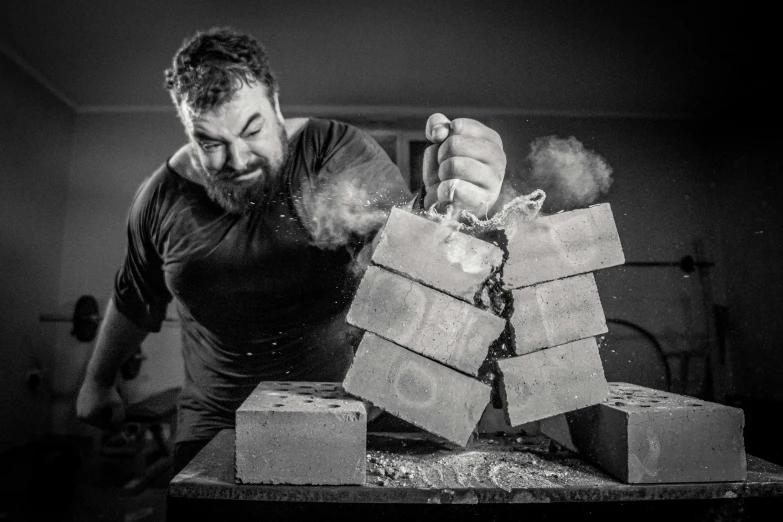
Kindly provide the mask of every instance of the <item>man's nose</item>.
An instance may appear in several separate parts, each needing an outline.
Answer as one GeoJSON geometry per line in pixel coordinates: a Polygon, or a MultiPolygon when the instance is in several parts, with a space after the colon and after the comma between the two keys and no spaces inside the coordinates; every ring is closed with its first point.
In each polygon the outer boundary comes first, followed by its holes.
{"type": "Polygon", "coordinates": [[[246,168],[250,160],[251,153],[249,147],[248,147],[242,143],[232,143],[229,148],[229,156],[227,159],[228,166],[235,170],[240,171],[246,168]]]}

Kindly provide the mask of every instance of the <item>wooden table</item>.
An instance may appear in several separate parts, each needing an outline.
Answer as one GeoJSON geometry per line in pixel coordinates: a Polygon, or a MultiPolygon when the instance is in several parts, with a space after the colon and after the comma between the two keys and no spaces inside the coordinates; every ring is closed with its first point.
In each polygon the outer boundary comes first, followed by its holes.
{"type": "Polygon", "coordinates": [[[443,445],[425,434],[368,434],[367,483],[362,486],[239,485],[234,482],[234,430],[224,430],[199,453],[169,484],[168,520],[193,520],[213,516],[223,521],[252,517],[299,516],[316,513],[320,516],[337,516],[340,520],[444,516],[460,519],[479,517],[488,519],[534,515],[547,520],[576,515],[585,518],[647,520],[685,520],[743,520],[771,510],[780,513],[783,506],[783,467],[748,455],[748,479],[743,482],[733,482],[631,485],[619,482],[565,449],[552,447],[546,437],[494,436],[475,440],[465,449],[443,445]]]}

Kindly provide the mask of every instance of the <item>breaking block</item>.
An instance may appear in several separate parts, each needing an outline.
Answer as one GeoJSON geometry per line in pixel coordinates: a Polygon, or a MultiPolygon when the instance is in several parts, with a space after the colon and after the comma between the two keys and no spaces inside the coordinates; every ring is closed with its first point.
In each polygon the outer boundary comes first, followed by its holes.
{"type": "Polygon", "coordinates": [[[625,383],[610,383],[610,395],[602,404],[569,413],[559,419],[547,419],[541,423],[542,432],[556,440],[568,435],[577,450],[610,474],[627,483],[656,483],[742,481],[747,477],[743,432],[744,416],[743,410],[689,397],[625,383]]]}
{"type": "Polygon", "coordinates": [[[625,260],[616,226],[609,204],[601,204],[586,208],[537,218],[529,221],[515,220],[506,226],[509,256],[504,268],[504,281],[507,287],[512,289],[623,264],[625,260]]]}
{"type": "Polygon", "coordinates": [[[490,399],[491,388],[485,384],[437,363],[371,333],[365,333],[351,366],[343,382],[343,387],[346,392],[366,400],[394,415],[429,432],[461,446],[466,445],[484,410],[490,399]]]}
{"type": "Polygon", "coordinates": [[[397,208],[393,208],[385,226],[380,233],[380,239],[373,254],[372,262],[383,267],[463,300],[473,303],[476,295],[480,293],[487,279],[502,265],[503,251],[494,245],[425,218],[397,208]]]}
{"type": "Polygon", "coordinates": [[[236,412],[236,479],[238,483],[255,484],[318,484],[323,485],[364,484],[366,463],[366,409],[364,403],[347,395],[337,383],[301,382],[261,382],[236,412]]]}
{"type": "Polygon", "coordinates": [[[490,344],[498,338],[505,328],[505,320],[490,313],[396,274],[371,266],[367,270],[361,282],[346,319],[350,324],[371,332],[420,354],[471,375],[476,375],[487,355],[490,344]]]}
{"type": "Polygon", "coordinates": [[[531,286],[512,291],[514,302],[514,312],[510,319],[515,331],[515,350],[517,354],[525,354],[544,348],[560,345],[572,341],[602,334],[608,331],[603,310],[593,274],[590,273],[531,286]]]}
{"type": "Polygon", "coordinates": [[[512,427],[549,417],[602,402],[608,396],[608,386],[605,379],[597,344],[593,338],[588,338],[524,355],[496,361],[501,380],[499,388],[508,422],[512,427]]]}

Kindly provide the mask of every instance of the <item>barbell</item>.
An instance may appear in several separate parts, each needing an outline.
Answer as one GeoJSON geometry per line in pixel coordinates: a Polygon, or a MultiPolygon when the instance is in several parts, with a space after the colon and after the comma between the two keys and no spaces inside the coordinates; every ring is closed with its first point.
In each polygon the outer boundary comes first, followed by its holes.
{"type": "MultiPolygon", "coordinates": [[[[98,328],[103,318],[101,317],[97,300],[92,295],[83,295],[78,298],[71,316],[58,315],[54,314],[40,314],[39,321],[43,322],[72,323],[71,335],[81,342],[89,342],[93,341],[97,333],[98,328]]],[[[166,318],[163,322],[181,322],[177,319],[172,319],[166,318]]]]}

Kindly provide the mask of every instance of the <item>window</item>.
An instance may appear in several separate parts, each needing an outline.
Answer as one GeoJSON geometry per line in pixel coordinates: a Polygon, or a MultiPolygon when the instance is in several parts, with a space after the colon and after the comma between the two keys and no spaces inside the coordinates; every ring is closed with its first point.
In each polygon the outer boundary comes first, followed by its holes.
{"type": "Polygon", "coordinates": [[[398,130],[373,129],[367,131],[387,153],[392,161],[399,167],[404,179],[412,192],[416,192],[422,184],[422,162],[425,149],[431,144],[425,138],[423,132],[398,130]]]}

